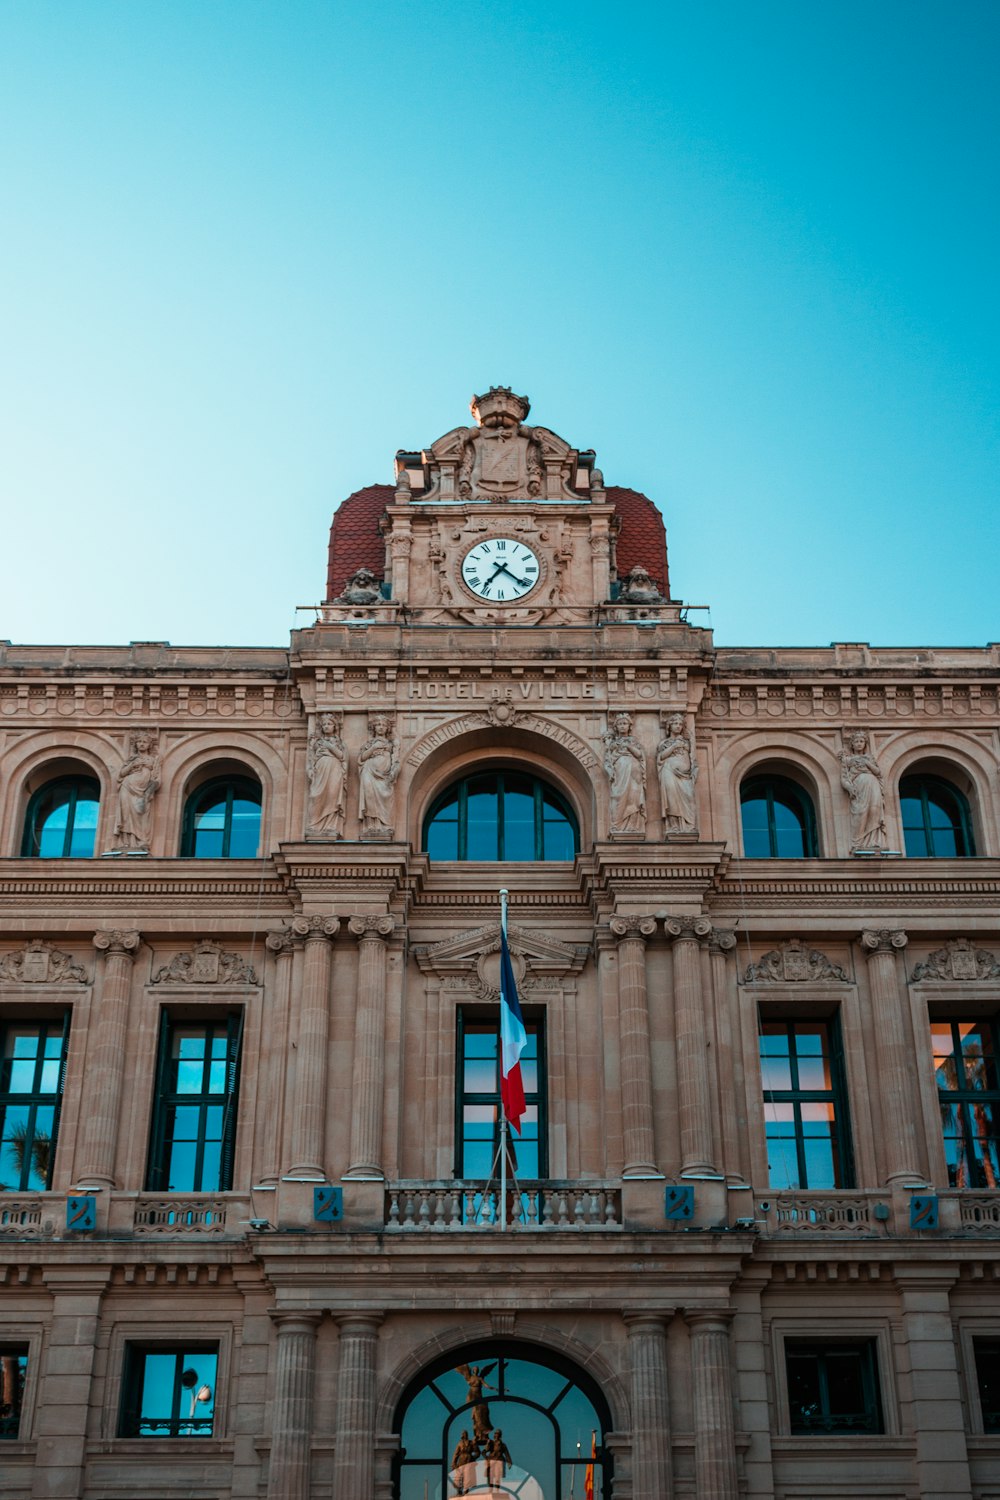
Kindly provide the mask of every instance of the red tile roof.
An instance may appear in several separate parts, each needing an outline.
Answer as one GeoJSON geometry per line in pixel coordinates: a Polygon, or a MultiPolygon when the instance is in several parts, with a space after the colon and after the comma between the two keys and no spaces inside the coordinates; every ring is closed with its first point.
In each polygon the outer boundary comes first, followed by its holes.
{"type": "MultiPolygon", "coordinates": [[[[333,600],[342,592],[349,578],[361,567],[368,567],[380,580],[384,577],[386,564],[384,539],[379,530],[379,521],[395,494],[392,484],[374,484],[360,489],[343,501],[334,515],[330,530],[326,600],[333,600]]],[[[621,523],[617,547],[617,569],[620,580],[637,564],[641,564],[668,598],[669,592],[665,530],[662,517],[653,502],[642,493],[626,488],[611,486],[607,488],[607,498],[615,504],[621,523]]]]}

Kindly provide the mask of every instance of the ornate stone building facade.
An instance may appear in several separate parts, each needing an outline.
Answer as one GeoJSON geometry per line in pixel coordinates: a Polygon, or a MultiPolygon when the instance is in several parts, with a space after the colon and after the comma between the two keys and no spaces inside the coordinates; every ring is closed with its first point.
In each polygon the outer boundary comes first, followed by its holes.
{"type": "Polygon", "coordinates": [[[998,649],[719,649],[670,594],[662,519],[645,496],[605,485],[593,455],[528,422],[528,401],[498,387],[473,402],[473,423],[395,461],[395,483],[357,491],[333,517],[326,601],[286,650],[0,646],[0,1018],[1,1036],[0,1492],[6,1497],[418,1500],[454,1494],[618,1500],[1000,1496],[1000,878],[998,649]],[[501,886],[526,1027],[526,1115],[511,1156],[507,1232],[499,1228],[497,1030],[501,886]]]}

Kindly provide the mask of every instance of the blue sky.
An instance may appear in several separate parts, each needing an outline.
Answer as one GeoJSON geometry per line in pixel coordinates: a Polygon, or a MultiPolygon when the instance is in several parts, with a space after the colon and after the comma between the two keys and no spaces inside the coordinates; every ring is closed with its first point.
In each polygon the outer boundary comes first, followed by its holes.
{"type": "Polygon", "coordinates": [[[597,453],[607,481],[643,489],[665,511],[674,594],[707,605],[719,644],[980,643],[1000,638],[996,607],[1000,198],[1000,7],[993,0],[623,4],[298,0],[0,0],[0,491],[5,511],[0,636],[18,641],[285,644],[298,606],[322,597],[329,514],[352,489],[391,477],[394,450],[421,446],[465,419],[471,392],[502,382],[531,395],[534,419],[597,453]]]}

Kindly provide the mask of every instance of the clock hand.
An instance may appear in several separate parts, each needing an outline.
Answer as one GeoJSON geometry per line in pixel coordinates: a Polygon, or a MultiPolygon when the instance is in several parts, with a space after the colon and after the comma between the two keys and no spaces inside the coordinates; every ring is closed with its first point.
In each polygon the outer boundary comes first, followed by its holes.
{"type": "Polygon", "coordinates": [[[526,579],[519,577],[510,570],[506,563],[500,562],[493,576],[494,578],[497,572],[504,571],[508,573],[509,577],[515,581],[518,585],[524,585],[527,581],[526,579]]]}

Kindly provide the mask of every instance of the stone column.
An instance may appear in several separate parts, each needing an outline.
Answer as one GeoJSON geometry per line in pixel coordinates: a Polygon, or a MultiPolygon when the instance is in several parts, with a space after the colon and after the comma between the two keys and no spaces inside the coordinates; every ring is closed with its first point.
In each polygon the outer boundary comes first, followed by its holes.
{"type": "Polygon", "coordinates": [[[272,1312],[272,1317],[277,1327],[277,1357],[272,1429],[272,1442],[268,1474],[267,1500],[309,1500],[311,1492],[311,1457],[316,1329],[322,1314],[314,1312],[272,1312]]]}
{"type": "Polygon", "coordinates": [[[732,1382],[728,1327],[733,1314],[728,1310],[689,1310],[684,1315],[690,1328],[695,1442],[695,1491],[699,1500],[736,1500],[739,1494],[736,1463],[732,1382]]]}
{"type": "Polygon", "coordinates": [[[734,932],[713,927],[708,943],[711,969],[718,1052],[717,1064],[719,1097],[726,1104],[720,1109],[722,1159],[721,1166],[727,1181],[741,1184],[746,1181],[743,1156],[748,1129],[745,1102],[746,1094],[741,1041],[736,1011],[738,992],[727,955],[735,949],[737,940],[734,932]]]}
{"type": "Polygon", "coordinates": [[[114,1167],[125,1060],[125,1048],[134,958],[141,936],[136,930],[98,930],[93,939],[94,946],[105,955],[95,1038],[86,1060],[85,1095],[82,1113],[84,1124],[80,1155],[82,1169],[75,1174],[77,1182],[115,1188],[114,1167]]]}
{"type": "Polygon", "coordinates": [[[289,1154],[291,1158],[288,1176],[325,1178],[325,1134],[330,1012],[331,941],[341,926],[338,917],[297,917],[292,924],[292,933],[305,940],[304,965],[297,1029],[289,1154]]]}
{"type": "Polygon", "coordinates": [[[375,1354],[378,1328],[382,1320],[380,1313],[342,1315],[337,1318],[340,1328],[340,1352],[335,1415],[335,1448],[333,1470],[333,1500],[374,1500],[375,1412],[375,1354]]]}
{"type": "Polygon", "coordinates": [[[276,956],[273,994],[269,995],[268,1024],[261,1029],[260,1096],[268,1102],[265,1118],[260,1123],[256,1158],[262,1165],[256,1180],[262,1184],[277,1184],[285,1157],[284,1149],[285,1097],[288,1065],[290,1008],[295,940],[287,929],[268,932],[265,939],[265,949],[276,956]]]}
{"type": "Polygon", "coordinates": [[[45,1342],[35,1426],[36,1447],[31,1470],[31,1496],[46,1500],[76,1500],[84,1491],[88,1419],[102,1300],[111,1269],[68,1265],[44,1269],[43,1281],[52,1298],[52,1315],[45,1342]]]}
{"type": "Polygon", "coordinates": [[[665,1313],[625,1313],[631,1382],[632,1426],[632,1500],[670,1500],[673,1490],[669,1413],[665,1313]]]}
{"type": "Polygon", "coordinates": [[[355,1029],[354,1074],[350,1163],[346,1177],[379,1178],[384,1176],[382,1165],[382,1124],[384,1101],[384,1066],[387,940],[395,926],[394,918],[388,915],[366,915],[351,917],[348,930],[359,939],[360,954],[355,1029]]]}
{"type": "Polygon", "coordinates": [[[920,1183],[925,1180],[918,1167],[917,1135],[911,1105],[918,1095],[913,1086],[911,1053],[906,1043],[904,1027],[904,991],[899,981],[897,955],[907,944],[907,933],[898,929],[865,929],[859,941],[867,957],[882,1118],[882,1152],[887,1184],[920,1183]]]}
{"type": "Polygon", "coordinates": [[[673,979],[676,1031],[679,1116],[682,1161],[681,1174],[714,1174],[711,1103],[707,1052],[709,1037],[701,980],[700,939],[711,934],[713,925],[707,917],[678,916],[665,919],[666,935],[673,939],[674,974],[673,979]]]}
{"type": "Polygon", "coordinates": [[[624,1176],[659,1175],[655,1163],[649,1023],[645,963],[645,941],[656,929],[654,917],[613,917],[608,926],[618,941],[619,979],[620,1064],[624,1152],[624,1176]]]}
{"type": "Polygon", "coordinates": [[[958,1500],[973,1493],[949,1291],[957,1278],[955,1266],[897,1264],[895,1271],[903,1308],[903,1333],[910,1370],[909,1403],[903,1402],[904,1432],[916,1436],[915,1480],[921,1500],[958,1500]]]}

